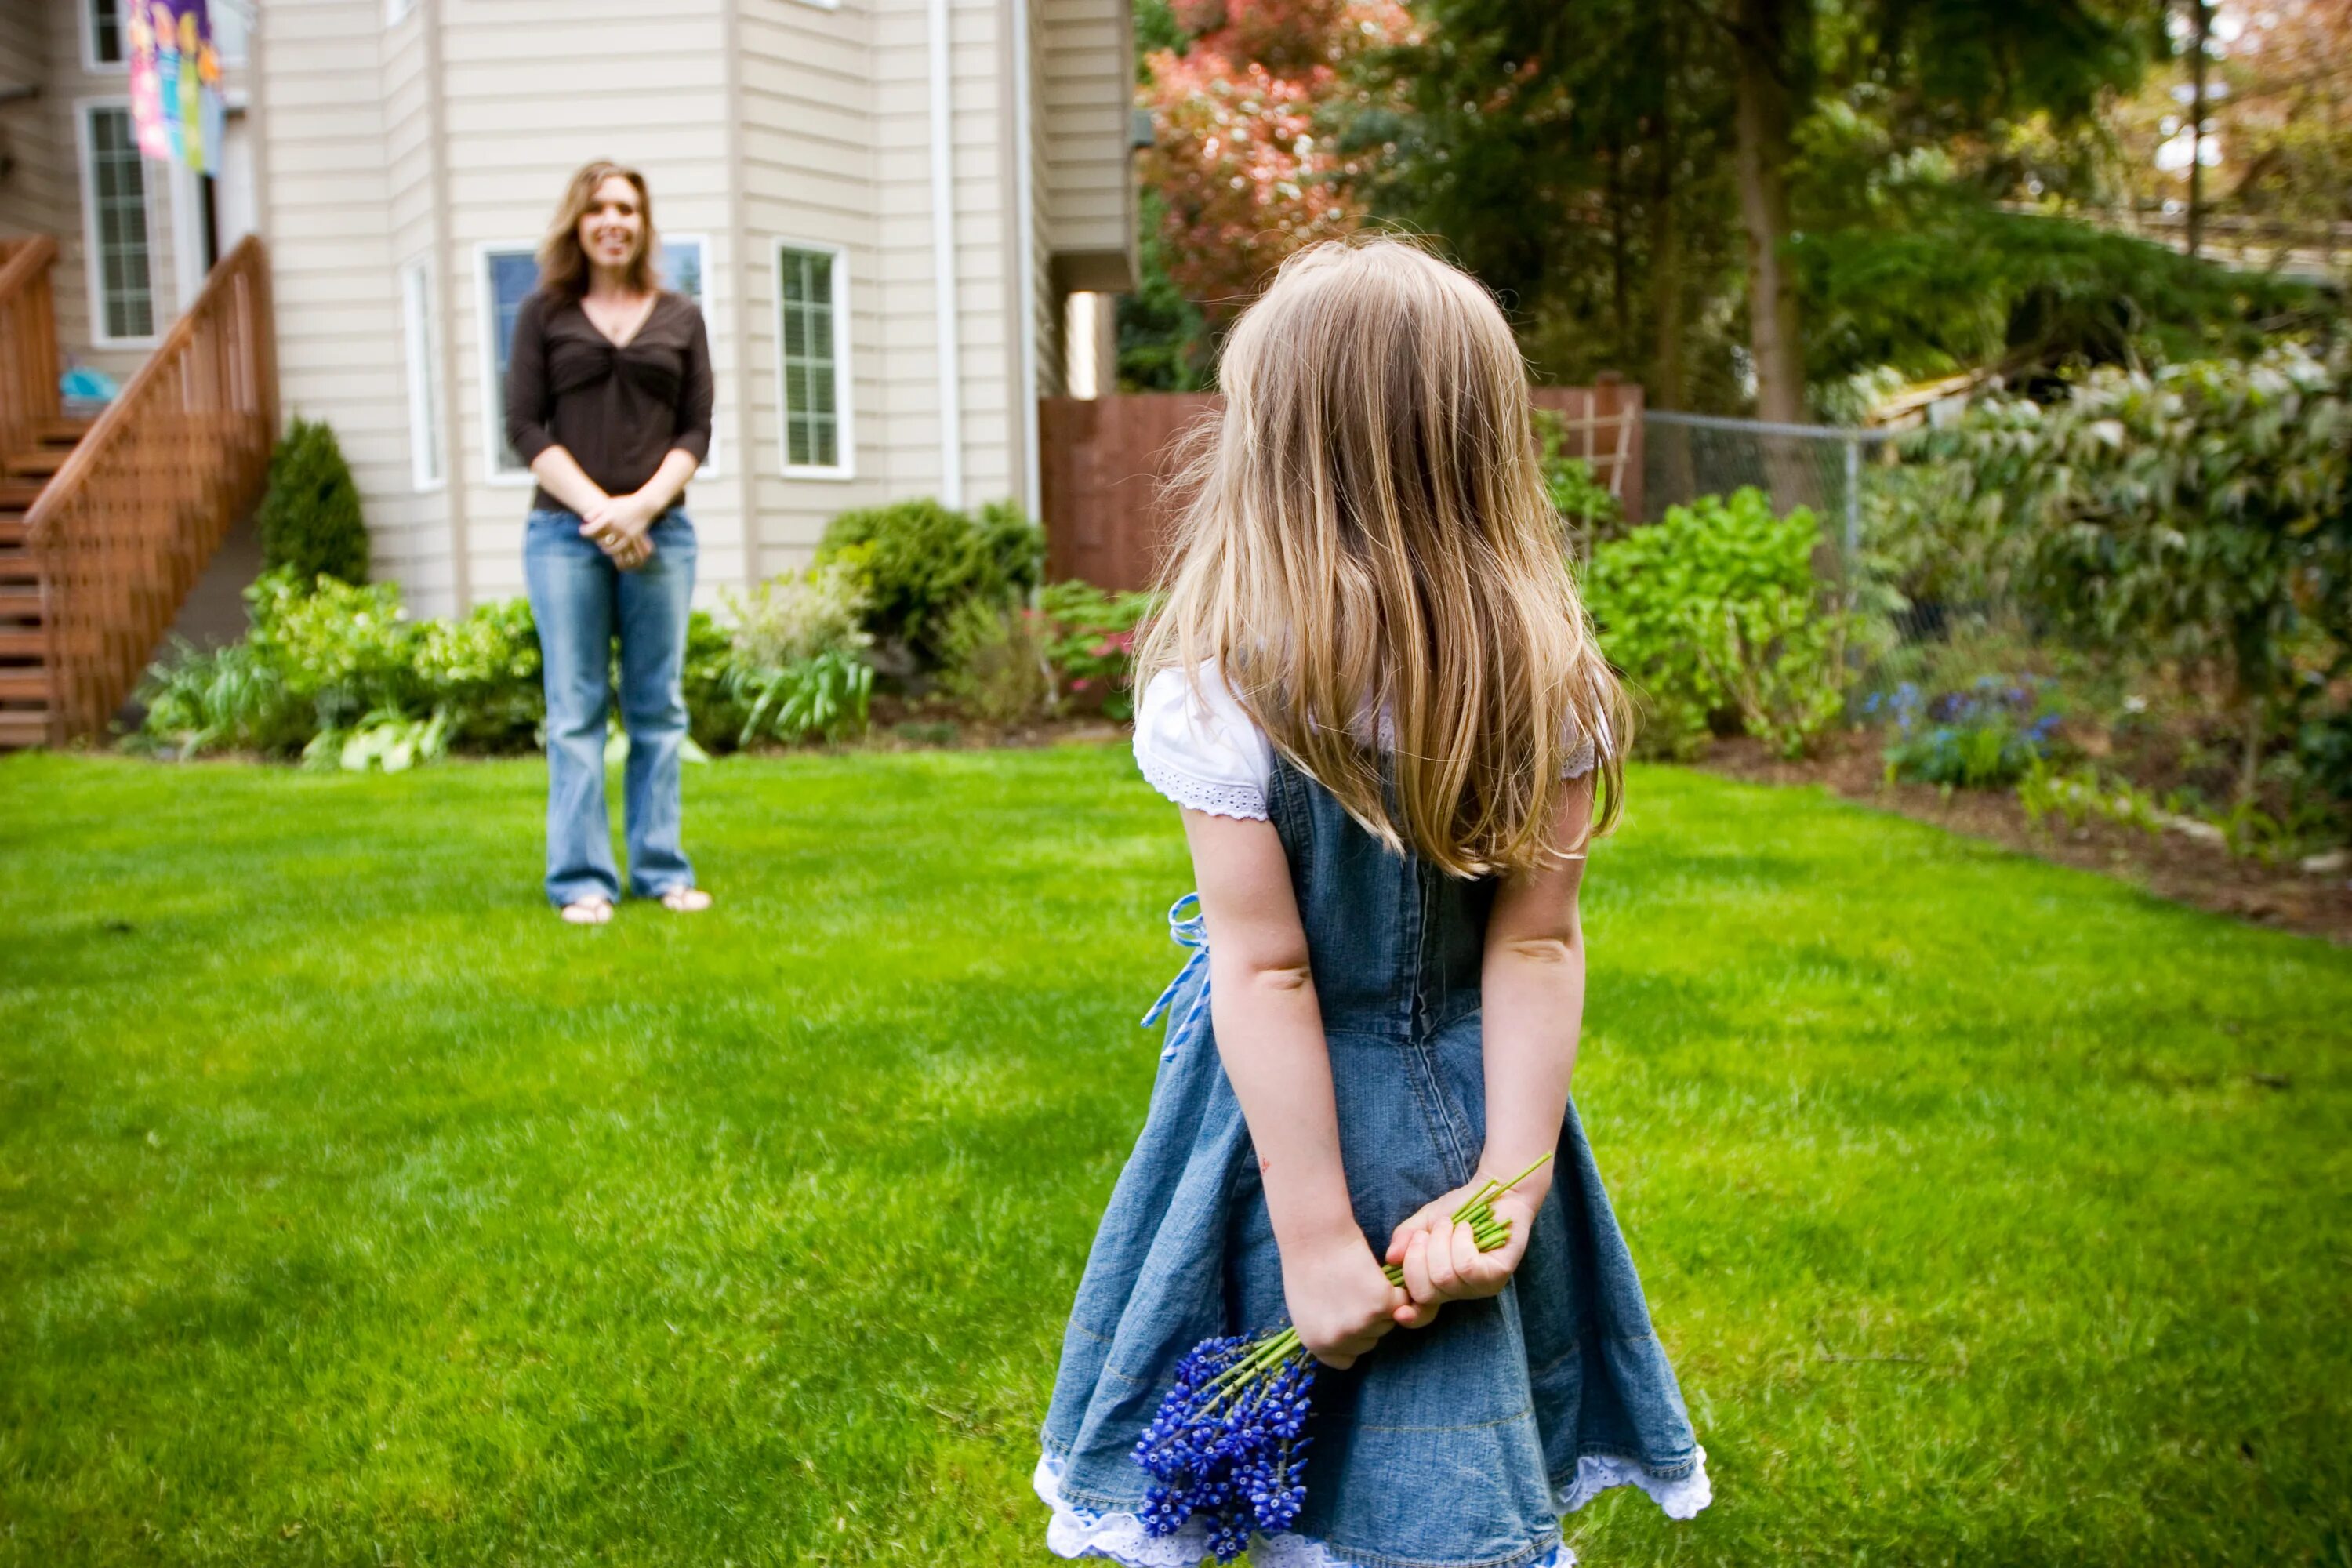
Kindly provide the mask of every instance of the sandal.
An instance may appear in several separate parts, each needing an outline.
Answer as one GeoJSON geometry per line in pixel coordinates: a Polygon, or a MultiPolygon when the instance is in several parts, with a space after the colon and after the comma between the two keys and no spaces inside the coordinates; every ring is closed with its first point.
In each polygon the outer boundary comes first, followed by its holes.
{"type": "Polygon", "coordinates": [[[677,887],[660,894],[659,900],[666,909],[677,913],[698,912],[709,909],[713,902],[712,896],[706,890],[692,887],[677,887]]]}
{"type": "Polygon", "coordinates": [[[564,922],[578,925],[604,925],[611,921],[614,911],[612,901],[600,895],[592,895],[561,907],[560,917],[564,922]]]}

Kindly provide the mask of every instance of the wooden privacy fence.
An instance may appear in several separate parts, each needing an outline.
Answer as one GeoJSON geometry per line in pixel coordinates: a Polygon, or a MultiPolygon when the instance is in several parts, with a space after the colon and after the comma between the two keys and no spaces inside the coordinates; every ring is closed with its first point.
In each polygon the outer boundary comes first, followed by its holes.
{"type": "MultiPolygon", "coordinates": [[[[1158,572],[1176,516],[1169,483],[1184,432],[1220,412],[1223,400],[1216,394],[1134,394],[1092,399],[1048,398],[1040,404],[1042,502],[1047,536],[1049,578],[1080,579],[1108,589],[1149,587],[1158,572]]],[[[1643,388],[1617,381],[1589,387],[1537,387],[1536,406],[1561,416],[1566,454],[1586,459],[1632,518],[1643,515],[1643,388]]]]}
{"type": "Polygon", "coordinates": [[[248,237],[214,268],[200,293],[48,483],[26,517],[27,541],[41,561],[52,687],[52,741],[98,733],[131,690],[152,650],[235,519],[254,503],[264,483],[278,421],[274,329],[267,258],[259,239],[248,237]]]}

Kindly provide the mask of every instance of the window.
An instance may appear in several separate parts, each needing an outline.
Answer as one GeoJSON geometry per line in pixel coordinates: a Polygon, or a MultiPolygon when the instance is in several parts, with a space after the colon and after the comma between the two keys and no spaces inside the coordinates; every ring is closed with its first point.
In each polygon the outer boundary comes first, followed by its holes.
{"type": "MultiPolygon", "coordinates": [[[[494,455],[493,476],[504,479],[528,479],[530,470],[506,439],[504,426],[504,390],[515,320],[521,302],[538,284],[536,246],[518,244],[485,246],[480,251],[486,343],[488,349],[485,367],[488,433],[486,446],[494,455]]],[[[709,307],[704,292],[705,240],[698,237],[664,238],[660,268],[664,286],[693,300],[708,316],[709,307]]],[[[717,472],[719,456],[715,433],[710,456],[698,473],[707,477],[717,472]]]]}
{"type": "Polygon", "coordinates": [[[93,69],[124,65],[126,56],[121,25],[121,0],[80,0],[85,26],[84,38],[85,62],[93,69]]]}
{"type": "Polygon", "coordinates": [[[853,450],[846,388],[845,258],[839,249],[806,247],[785,244],[778,248],[779,290],[778,349],[783,462],[785,472],[847,478],[851,472],[853,450]]]}
{"type": "Polygon", "coordinates": [[[417,0],[384,0],[384,22],[387,26],[397,23],[414,12],[417,0]]]}
{"type": "Polygon", "coordinates": [[[421,258],[402,268],[402,287],[414,488],[421,491],[437,488],[444,480],[442,441],[442,403],[436,359],[432,348],[435,319],[431,277],[426,260],[421,258]]]}
{"type": "Polygon", "coordinates": [[[155,327],[145,174],[127,106],[93,105],[86,107],[81,128],[85,215],[93,317],[100,343],[136,342],[153,337],[155,327]]]}

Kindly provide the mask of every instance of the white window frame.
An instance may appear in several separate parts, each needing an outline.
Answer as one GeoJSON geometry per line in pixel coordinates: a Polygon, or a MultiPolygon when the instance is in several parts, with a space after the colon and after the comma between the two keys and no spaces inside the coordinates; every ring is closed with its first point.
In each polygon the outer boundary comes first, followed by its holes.
{"type": "Polygon", "coordinates": [[[416,10],[418,0],[383,0],[383,21],[386,27],[394,26],[404,20],[416,10]]]}
{"type": "Polygon", "coordinates": [[[249,63],[249,39],[257,17],[252,0],[212,0],[209,9],[212,16],[214,37],[221,65],[226,68],[242,68],[249,63]],[[223,12],[236,10],[240,26],[238,37],[247,42],[248,47],[233,52],[222,43],[219,18],[223,12]]]}
{"type": "Polygon", "coordinates": [[[854,385],[849,310],[851,289],[846,247],[838,244],[779,237],[771,249],[770,279],[774,290],[773,353],[776,384],[778,457],[782,474],[791,478],[845,481],[856,478],[854,408],[850,391],[854,385]],[[791,459],[782,262],[786,252],[819,253],[830,256],[837,463],[834,465],[794,464],[791,459]]]}
{"type": "MultiPolygon", "coordinates": [[[[505,469],[499,466],[504,437],[504,399],[497,367],[497,303],[489,265],[492,257],[510,254],[537,255],[536,240],[483,241],[475,247],[474,258],[479,342],[479,376],[485,408],[483,433],[486,471],[492,485],[517,488],[537,484],[530,469],[505,469]]],[[[713,313],[711,253],[709,237],[700,234],[661,234],[660,245],[693,245],[699,252],[703,295],[698,303],[708,327],[713,313]]],[[[718,429],[714,420],[710,452],[695,475],[696,479],[723,478],[718,429]]]]}
{"type": "Polygon", "coordinates": [[[442,388],[433,345],[437,317],[430,252],[404,264],[399,272],[411,443],[413,490],[420,494],[445,489],[448,465],[445,444],[442,388]]]}
{"type": "Polygon", "coordinates": [[[142,157],[142,203],[146,216],[148,281],[151,331],[145,335],[115,336],[108,331],[103,268],[95,184],[93,119],[98,112],[117,111],[130,118],[129,99],[102,97],[77,100],[74,107],[77,152],[83,220],[85,271],[89,298],[91,342],[102,348],[151,348],[160,342],[163,330],[163,302],[158,286],[158,255],[154,187],[142,157]]]}
{"type": "Polygon", "coordinates": [[[112,62],[100,60],[97,52],[95,18],[93,15],[93,0],[74,0],[77,9],[77,26],[84,71],[91,75],[127,74],[129,59],[129,41],[123,17],[123,0],[114,0],[118,47],[123,58],[112,62]]]}

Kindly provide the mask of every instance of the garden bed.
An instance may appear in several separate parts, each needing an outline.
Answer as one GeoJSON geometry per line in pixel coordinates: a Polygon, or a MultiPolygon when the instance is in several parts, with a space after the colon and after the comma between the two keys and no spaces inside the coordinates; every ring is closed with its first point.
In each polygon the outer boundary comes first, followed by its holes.
{"type": "Polygon", "coordinates": [[[1884,763],[1868,737],[1851,733],[1835,739],[1819,758],[1782,760],[1746,736],[1716,742],[1701,765],[1714,773],[1750,782],[1819,785],[1831,793],[2056,863],[2111,874],[2164,899],[2262,924],[2352,945],[2352,878],[2341,869],[2324,875],[2303,870],[2295,861],[2268,862],[2171,829],[2154,833],[2098,819],[2074,826],[2053,816],[2033,822],[2012,790],[1946,790],[1933,784],[1887,782],[1884,763]]]}

